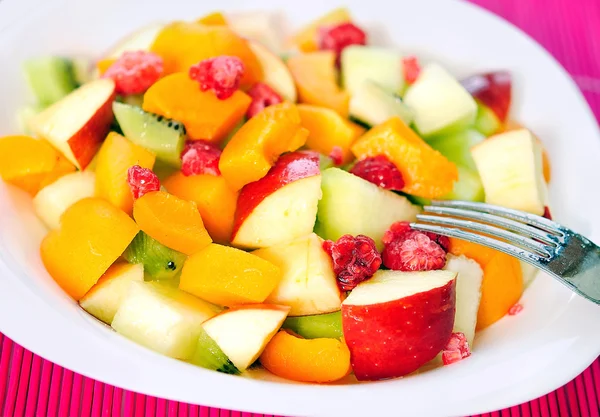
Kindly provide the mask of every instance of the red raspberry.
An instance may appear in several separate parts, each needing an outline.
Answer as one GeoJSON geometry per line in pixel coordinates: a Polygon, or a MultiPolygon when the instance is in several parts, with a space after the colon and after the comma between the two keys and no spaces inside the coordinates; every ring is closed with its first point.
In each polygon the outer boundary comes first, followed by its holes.
{"type": "MultiPolygon", "coordinates": [[[[394,240],[404,240],[407,233],[411,232],[411,235],[416,232],[410,228],[410,223],[405,221],[401,221],[393,223],[387,231],[386,231],[382,240],[384,244],[388,244],[394,240]]],[[[440,235],[430,232],[419,232],[417,233],[422,233],[429,237],[433,241],[440,245],[447,253],[450,245],[449,237],[440,235]]]]}
{"type": "Polygon", "coordinates": [[[543,217],[547,218],[548,220],[552,220],[552,216],[551,214],[548,206],[545,206],[544,209],[543,217]]]}
{"type": "Polygon", "coordinates": [[[138,164],[129,168],[127,175],[127,180],[134,199],[137,199],[150,192],[160,190],[160,183],[159,179],[153,171],[149,169],[140,167],[138,164]]]}
{"type": "Polygon", "coordinates": [[[182,163],[181,172],[186,176],[208,174],[216,176],[220,176],[219,163],[221,154],[221,150],[209,143],[204,141],[193,141],[187,143],[181,155],[182,163]]]}
{"type": "Polygon", "coordinates": [[[257,83],[246,93],[253,99],[246,113],[247,118],[249,119],[262,111],[266,107],[283,102],[282,97],[268,85],[264,83],[257,83]]]}
{"type": "Polygon", "coordinates": [[[334,165],[338,166],[342,165],[343,161],[343,152],[342,148],[338,146],[334,146],[331,151],[329,155],[329,158],[333,161],[334,165]]]}
{"type": "Polygon", "coordinates": [[[404,76],[406,83],[410,85],[414,83],[418,77],[420,73],[421,69],[420,64],[417,57],[413,56],[403,58],[404,76]]]}
{"type": "Polygon", "coordinates": [[[366,33],[361,29],[352,23],[346,22],[335,26],[323,27],[319,28],[318,41],[319,49],[324,50],[333,50],[336,54],[338,66],[339,64],[340,55],[345,47],[352,45],[365,45],[367,41],[366,33]]]}
{"type": "Polygon", "coordinates": [[[514,316],[515,315],[519,314],[523,309],[523,308],[522,304],[518,303],[514,304],[516,305],[511,306],[511,307],[508,311],[508,315],[514,316]]]}
{"type": "Polygon", "coordinates": [[[245,69],[243,62],[237,57],[223,55],[217,57],[204,60],[190,67],[189,74],[190,78],[199,82],[201,91],[213,90],[218,99],[225,100],[235,93],[238,88],[245,69]]]}
{"type": "Polygon", "coordinates": [[[373,157],[369,157],[359,161],[354,165],[350,172],[355,175],[364,179],[384,189],[400,191],[405,185],[401,172],[398,169],[388,158],[382,155],[380,155],[373,157]]]}
{"type": "Polygon", "coordinates": [[[344,235],[335,242],[329,240],[323,241],[323,248],[332,258],[334,269],[334,273],[336,274],[339,288],[343,291],[349,291],[356,287],[359,283],[368,279],[378,270],[382,262],[381,256],[377,249],[374,241],[369,237],[362,235],[354,237],[350,235],[344,235]]]}
{"type": "Polygon", "coordinates": [[[144,51],[133,51],[131,52],[125,52],[109,67],[103,75],[104,78],[111,78],[115,81],[116,87],[116,92],[123,95],[142,94],[159,79],[163,72],[163,61],[161,57],[153,53],[144,51]]]}
{"type": "Polygon", "coordinates": [[[471,354],[468,342],[464,334],[460,332],[452,334],[449,340],[444,348],[442,352],[442,360],[445,366],[459,361],[470,356],[471,354]]]}
{"type": "Polygon", "coordinates": [[[442,237],[432,233],[428,233],[412,230],[408,222],[395,222],[383,236],[384,249],[382,254],[383,264],[390,269],[394,270],[409,271],[423,271],[440,269],[444,267],[446,260],[446,253],[438,239],[444,243],[448,243],[447,239],[442,239],[442,237]]]}

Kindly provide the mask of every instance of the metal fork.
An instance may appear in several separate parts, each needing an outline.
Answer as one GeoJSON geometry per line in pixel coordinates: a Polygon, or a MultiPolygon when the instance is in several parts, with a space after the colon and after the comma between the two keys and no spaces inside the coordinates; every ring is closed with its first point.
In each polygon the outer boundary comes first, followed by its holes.
{"type": "Polygon", "coordinates": [[[415,229],[453,237],[473,242],[501,251],[527,262],[548,273],[578,294],[595,303],[600,305],[600,248],[588,239],[557,223],[540,216],[488,204],[459,201],[435,201],[424,207],[424,213],[417,215],[417,222],[410,225],[415,229]]]}

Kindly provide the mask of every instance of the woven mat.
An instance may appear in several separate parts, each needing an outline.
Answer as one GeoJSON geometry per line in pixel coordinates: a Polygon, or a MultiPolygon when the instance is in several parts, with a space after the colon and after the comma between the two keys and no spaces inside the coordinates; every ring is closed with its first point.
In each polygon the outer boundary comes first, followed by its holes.
{"type": "MultiPolygon", "coordinates": [[[[47,416],[73,417],[78,416],[112,416],[243,417],[260,417],[264,415],[223,410],[169,401],[130,392],[81,376],[42,359],[0,334],[0,417],[47,416]]],[[[580,87],[599,121],[600,119],[600,0],[472,0],[477,4],[492,11],[517,25],[539,42],[560,61],[580,87]]],[[[560,417],[600,417],[600,357],[591,367],[565,386],[539,399],[507,409],[482,415],[486,417],[560,417]]]]}

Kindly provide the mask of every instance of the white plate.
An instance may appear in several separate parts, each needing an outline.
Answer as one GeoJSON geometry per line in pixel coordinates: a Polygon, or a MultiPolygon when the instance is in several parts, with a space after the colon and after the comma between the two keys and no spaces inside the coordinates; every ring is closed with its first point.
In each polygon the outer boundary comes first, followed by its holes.
{"type": "MultiPolygon", "coordinates": [[[[322,386],[263,381],[220,374],[172,360],[135,345],[94,321],[63,293],[45,272],[37,252],[43,229],[32,213],[28,197],[0,184],[0,330],[35,353],[72,370],[107,383],[146,394],[205,405],[272,414],[316,416],[356,416],[379,415],[434,416],[467,415],[490,411],[527,401],[555,389],[576,376],[600,354],[600,310],[544,275],[538,278],[523,297],[524,310],[520,315],[506,318],[479,335],[472,358],[461,363],[403,379],[365,384],[322,386]]],[[[508,68],[515,77],[513,114],[542,138],[551,155],[553,170],[553,213],[557,219],[600,242],[599,192],[600,137],[595,120],[575,84],[549,54],[511,25],[467,3],[444,1],[347,0],[360,24],[368,26],[377,42],[394,42],[401,51],[439,60],[460,76],[491,69],[508,68]]],[[[96,1],[4,0],[0,3],[0,86],[2,101],[0,109],[0,134],[8,134],[16,130],[15,111],[27,99],[19,65],[24,58],[47,53],[96,54],[133,29],[158,19],[194,18],[214,8],[237,10],[252,8],[282,8],[282,1],[272,0],[202,2],[182,1],[141,1],[108,0],[96,1]]],[[[304,0],[300,3],[289,3],[287,16],[296,26],[334,7],[339,2],[304,0]]]]}

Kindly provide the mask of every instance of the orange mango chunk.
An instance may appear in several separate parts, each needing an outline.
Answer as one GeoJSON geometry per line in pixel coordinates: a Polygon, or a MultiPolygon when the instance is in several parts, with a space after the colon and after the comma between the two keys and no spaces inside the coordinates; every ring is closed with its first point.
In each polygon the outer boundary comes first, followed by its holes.
{"type": "Polygon", "coordinates": [[[185,126],[188,135],[191,139],[204,140],[212,142],[219,142],[242,120],[252,99],[246,94],[237,90],[232,96],[224,100],[218,99],[212,91],[201,92],[198,82],[191,80],[186,72],[173,74],[163,78],[153,85],[144,95],[143,110],[182,122],[185,126]]]}
{"type": "Polygon", "coordinates": [[[0,177],[6,182],[19,187],[33,196],[42,188],[67,174],[75,171],[75,166],[45,140],[38,140],[28,136],[7,136],[0,139],[0,177]]]}
{"type": "Polygon", "coordinates": [[[255,255],[230,247],[215,244],[211,244],[200,251],[190,256],[184,265],[179,286],[184,291],[215,304],[229,307],[234,305],[262,303],[274,289],[281,279],[281,271],[277,266],[255,255]]]}
{"type": "Polygon", "coordinates": [[[337,339],[329,338],[304,339],[285,330],[277,333],[267,345],[260,357],[261,364],[272,373],[278,376],[295,381],[321,383],[332,382],[347,376],[351,370],[349,349],[344,342],[337,339]]]}
{"type": "Polygon", "coordinates": [[[127,179],[127,173],[130,167],[138,165],[144,168],[152,169],[155,161],[155,155],[144,148],[135,144],[117,133],[111,132],[109,134],[98,152],[96,166],[95,170],[96,174],[96,196],[103,198],[128,214],[132,214],[133,204],[133,197],[127,179]]]}
{"type": "Polygon", "coordinates": [[[223,55],[239,57],[244,64],[245,70],[241,82],[242,86],[249,87],[262,79],[262,67],[259,61],[250,48],[247,41],[238,35],[226,26],[220,25],[208,25],[195,22],[173,22],[165,27],[160,31],[151,47],[151,51],[163,57],[165,75],[177,72],[187,72],[191,66],[203,60],[223,55]]]}
{"type": "Polygon", "coordinates": [[[96,62],[96,67],[100,76],[102,76],[108,69],[110,67],[116,62],[116,58],[106,58],[100,60],[96,62]]]}
{"type": "Polygon", "coordinates": [[[523,292],[523,278],[521,265],[518,259],[501,252],[479,245],[455,238],[450,238],[449,252],[457,256],[463,255],[478,262],[482,268],[484,273],[482,285],[482,292],[477,321],[477,330],[484,329],[502,318],[514,304],[518,302],[523,292]]]}
{"type": "Polygon", "coordinates": [[[138,232],[139,228],[130,217],[104,199],[92,197],[80,200],[65,211],[61,218],[61,227],[49,232],[41,243],[41,258],[48,272],[61,287],[72,297],[76,300],[80,299],[91,289],[114,262],[119,258],[138,232]]]}
{"type": "Polygon", "coordinates": [[[197,22],[198,23],[205,25],[227,25],[227,22],[224,16],[221,12],[215,12],[208,14],[198,19],[197,22]]]}
{"type": "Polygon", "coordinates": [[[340,88],[337,83],[337,77],[335,63],[335,53],[328,51],[322,51],[295,55],[288,59],[287,64],[296,84],[298,92],[299,102],[321,106],[330,108],[338,113],[343,117],[347,118],[349,109],[349,94],[340,88]]]}
{"type": "Polygon", "coordinates": [[[205,175],[185,176],[181,172],[177,172],[166,179],[163,183],[164,187],[171,193],[176,196],[183,199],[195,202],[197,206],[207,231],[215,242],[225,244],[230,242],[234,223],[234,218],[237,202],[238,193],[230,189],[225,180],[222,176],[205,175]]]}
{"type": "Polygon", "coordinates": [[[319,49],[318,44],[318,34],[319,28],[324,27],[333,26],[352,21],[351,16],[347,8],[338,8],[331,11],[325,15],[315,20],[295,34],[290,40],[291,45],[297,47],[300,51],[307,52],[317,51],[319,49]]]}
{"type": "Polygon", "coordinates": [[[306,143],[308,131],[301,127],[301,120],[297,107],[288,101],[268,107],[253,117],[236,132],[224,149],[220,159],[219,168],[230,187],[235,190],[241,189],[244,185],[258,180],[265,176],[281,154],[296,150],[306,143]]]}
{"type": "Polygon", "coordinates": [[[379,155],[384,155],[395,164],[401,173],[405,182],[405,186],[402,191],[406,193],[425,198],[437,198],[445,195],[452,191],[454,182],[458,180],[458,172],[457,167],[440,153],[432,148],[424,141],[398,117],[394,117],[370,130],[356,141],[352,147],[352,151],[358,159],[362,159],[379,155]]]}
{"type": "Polygon", "coordinates": [[[182,199],[163,191],[149,192],[135,201],[133,209],[134,218],[141,230],[165,246],[188,255],[192,254],[207,246],[212,240],[205,228],[200,214],[195,203],[182,199]]]}

